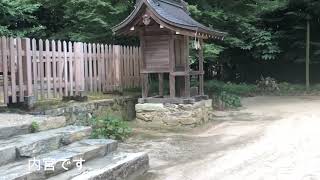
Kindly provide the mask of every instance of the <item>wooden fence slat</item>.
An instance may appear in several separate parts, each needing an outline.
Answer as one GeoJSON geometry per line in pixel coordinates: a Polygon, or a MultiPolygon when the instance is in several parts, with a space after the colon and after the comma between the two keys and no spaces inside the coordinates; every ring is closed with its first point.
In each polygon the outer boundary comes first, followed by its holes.
{"type": "Polygon", "coordinates": [[[137,47],[134,47],[133,51],[134,61],[133,59],[134,64],[133,69],[134,67],[133,71],[134,81],[134,88],[138,87],[138,79],[137,66],[138,62],[137,59],[138,61],[137,54],[137,47]]]}
{"type": "Polygon", "coordinates": [[[64,63],[63,58],[62,50],[61,47],[62,49],[62,44],[60,40],[59,40],[57,44],[58,46],[58,72],[59,88],[59,95],[62,96],[63,96],[63,88],[62,90],[63,82],[63,70],[62,72],[63,66],[63,61],[64,63]]]}
{"type": "Polygon", "coordinates": [[[94,86],[94,90],[92,91],[97,92],[97,56],[96,49],[97,51],[96,46],[96,44],[93,44],[93,55],[92,53],[93,59],[93,76],[94,86]]]}
{"type": "Polygon", "coordinates": [[[140,62],[140,56],[139,51],[140,53],[139,47],[136,47],[136,64],[135,62],[136,66],[136,69],[137,83],[136,87],[140,87],[140,83],[141,85],[140,81],[141,77],[140,76],[140,64],[139,66],[140,62]]]}
{"type": "Polygon", "coordinates": [[[97,91],[100,92],[101,90],[101,51],[100,47],[101,48],[100,44],[97,44],[97,54],[96,58],[97,64],[97,78],[96,76],[97,80],[97,91]]]}
{"type": "Polygon", "coordinates": [[[29,98],[31,98],[32,95],[33,97],[32,75],[32,62],[31,58],[32,54],[31,49],[31,42],[29,38],[25,38],[24,41],[24,45],[23,43],[25,54],[24,60],[25,66],[25,73],[24,71],[26,78],[25,76],[25,81],[27,86],[26,91],[27,94],[25,95],[29,98]]]}
{"type": "Polygon", "coordinates": [[[114,84],[113,85],[114,89],[112,90],[119,90],[121,91],[125,86],[123,85],[123,81],[125,77],[123,73],[123,69],[122,68],[124,64],[123,62],[124,58],[123,57],[124,48],[125,47],[116,45],[115,47],[114,45],[114,51],[113,51],[115,56],[113,59],[113,64],[114,68],[113,75],[114,84]]]}
{"type": "Polygon", "coordinates": [[[125,87],[128,88],[129,88],[130,80],[130,73],[129,75],[130,67],[130,57],[129,59],[130,53],[130,49],[127,45],[126,47],[126,51],[125,49],[126,53],[126,55],[125,66],[126,64],[125,68],[126,78],[126,82],[125,87]]]}
{"type": "Polygon", "coordinates": [[[82,62],[81,55],[81,44],[79,43],[75,43],[76,45],[74,51],[76,59],[75,60],[75,67],[76,67],[75,69],[76,73],[75,71],[75,76],[76,82],[75,80],[76,88],[76,95],[80,95],[80,88],[82,85],[82,76],[83,72],[80,70],[82,69],[81,66],[82,62]]]}
{"type": "Polygon", "coordinates": [[[52,72],[53,76],[53,82],[54,96],[56,99],[57,95],[57,85],[58,87],[57,82],[57,64],[56,60],[57,54],[56,47],[56,43],[53,39],[51,42],[52,50],[52,66],[53,74],[52,72]]]}
{"type": "Polygon", "coordinates": [[[130,49],[130,72],[129,70],[130,76],[130,88],[133,88],[134,86],[134,57],[133,46],[131,46],[130,49]]]}
{"type": "Polygon", "coordinates": [[[75,83],[74,81],[75,87],[75,95],[79,95],[80,86],[81,82],[79,81],[81,81],[80,76],[80,69],[79,65],[80,61],[80,44],[78,43],[74,43],[74,58],[75,56],[74,63],[74,71],[75,77],[74,75],[75,83]]]}
{"type": "Polygon", "coordinates": [[[88,48],[86,43],[84,43],[83,51],[84,55],[84,80],[85,82],[84,87],[84,91],[88,91],[89,87],[88,89],[88,82],[87,84],[88,80],[88,51],[87,47],[88,48]]]}
{"type": "Polygon", "coordinates": [[[84,55],[84,43],[80,43],[80,59],[81,61],[79,67],[80,65],[81,72],[80,70],[80,75],[79,75],[81,78],[81,86],[80,90],[82,94],[79,94],[81,95],[83,94],[84,96],[86,92],[85,91],[85,78],[84,73],[85,75],[85,69],[84,69],[85,67],[84,62],[85,64],[84,55]]]}
{"type": "Polygon", "coordinates": [[[108,90],[108,68],[109,52],[109,47],[106,43],[104,47],[105,48],[104,51],[105,54],[104,55],[104,79],[105,79],[104,86],[104,92],[107,92],[108,90]]]}
{"type": "Polygon", "coordinates": [[[123,75],[122,73],[123,78],[122,85],[125,89],[127,84],[126,78],[127,79],[126,75],[127,77],[126,72],[126,51],[127,53],[126,48],[126,46],[122,46],[121,57],[121,64],[122,62],[121,67],[122,71],[123,75]]]}
{"type": "Polygon", "coordinates": [[[24,102],[24,91],[25,91],[23,79],[24,79],[23,74],[24,76],[23,72],[22,51],[22,47],[21,38],[17,38],[17,58],[18,68],[18,72],[19,82],[18,80],[19,86],[19,102],[24,102]]]}
{"type": "Polygon", "coordinates": [[[34,39],[32,39],[32,59],[33,75],[33,94],[35,98],[35,100],[38,100],[38,65],[37,58],[38,60],[36,52],[37,51],[36,40],[34,39]]]}
{"type": "Polygon", "coordinates": [[[130,79],[131,81],[131,76],[130,72],[131,68],[131,49],[128,45],[127,48],[127,88],[130,88],[131,84],[130,79]]]}
{"type": "Polygon", "coordinates": [[[93,64],[92,59],[93,61],[92,54],[92,45],[93,44],[89,43],[89,49],[88,47],[89,55],[88,53],[89,59],[89,85],[90,85],[89,87],[90,91],[93,91],[93,64]]]}
{"type": "Polygon", "coordinates": [[[44,96],[44,69],[43,54],[43,40],[41,39],[40,38],[39,43],[39,68],[38,68],[40,72],[40,91],[41,97],[43,100],[44,96]]]}
{"type": "Polygon", "coordinates": [[[16,79],[16,65],[15,61],[16,53],[14,45],[14,39],[12,38],[10,38],[9,48],[10,50],[10,65],[11,81],[11,89],[12,103],[16,103],[17,102],[17,98],[16,79]]]}
{"type": "Polygon", "coordinates": [[[2,59],[3,67],[2,65],[3,71],[3,78],[4,86],[3,91],[4,99],[4,103],[9,103],[8,88],[8,66],[7,62],[8,64],[7,53],[8,52],[7,50],[8,46],[7,48],[7,39],[6,37],[2,37],[1,39],[2,43],[2,59]]]}
{"type": "Polygon", "coordinates": [[[73,94],[74,89],[73,84],[74,86],[74,59],[73,46],[72,42],[69,41],[68,46],[69,67],[68,66],[69,72],[69,76],[70,92],[70,96],[73,96],[74,92],[73,94]]]}
{"type": "Polygon", "coordinates": [[[111,77],[112,73],[111,68],[111,61],[113,58],[113,47],[114,46],[110,45],[108,47],[108,58],[106,66],[107,70],[107,91],[111,91],[112,90],[111,85],[112,84],[111,81],[111,77]]]}
{"type": "Polygon", "coordinates": [[[131,82],[130,83],[131,76],[130,72],[131,64],[131,49],[128,45],[127,48],[127,79],[128,85],[127,83],[127,88],[130,88],[131,82]]]}
{"type": "Polygon", "coordinates": [[[105,86],[105,70],[106,72],[105,67],[105,51],[104,46],[105,45],[101,44],[101,49],[100,47],[101,51],[100,50],[101,55],[100,53],[101,61],[100,59],[101,65],[100,63],[101,69],[101,73],[99,74],[101,74],[100,78],[101,76],[101,91],[104,92],[105,86]]]}
{"type": "Polygon", "coordinates": [[[68,62],[67,57],[68,59],[67,55],[68,55],[67,49],[67,45],[66,41],[63,41],[63,46],[64,62],[63,70],[64,74],[64,96],[68,96],[68,62]]]}
{"type": "Polygon", "coordinates": [[[45,74],[47,86],[47,98],[50,98],[51,97],[50,93],[51,89],[51,59],[49,55],[50,51],[50,47],[49,40],[46,40],[45,43],[45,47],[46,51],[45,49],[46,54],[45,59],[45,74]]]}

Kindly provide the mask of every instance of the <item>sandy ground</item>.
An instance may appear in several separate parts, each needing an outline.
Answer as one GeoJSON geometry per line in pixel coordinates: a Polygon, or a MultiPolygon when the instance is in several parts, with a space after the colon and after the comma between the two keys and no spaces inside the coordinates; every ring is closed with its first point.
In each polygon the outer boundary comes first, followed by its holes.
{"type": "Polygon", "coordinates": [[[320,179],[320,97],[255,97],[243,100],[244,107],[237,111],[219,112],[215,112],[215,121],[204,127],[200,127],[191,131],[185,132],[156,132],[147,130],[137,129],[136,135],[128,140],[127,142],[120,145],[120,148],[129,151],[145,151],[149,153],[150,161],[150,169],[148,173],[138,180],[316,180],[320,179]]]}

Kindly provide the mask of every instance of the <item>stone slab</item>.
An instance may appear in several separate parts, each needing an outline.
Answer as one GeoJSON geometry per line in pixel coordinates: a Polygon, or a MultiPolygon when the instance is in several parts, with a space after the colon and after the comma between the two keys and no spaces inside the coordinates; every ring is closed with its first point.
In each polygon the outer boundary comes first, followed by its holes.
{"type": "Polygon", "coordinates": [[[160,103],[145,103],[141,104],[136,104],[135,106],[136,112],[151,112],[155,111],[159,112],[166,111],[168,110],[164,107],[164,104],[160,103]]]}
{"type": "Polygon", "coordinates": [[[49,152],[57,149],[64,145],[69,144],[78,140],[86,138],[90,136],[91,132],[91,127],[77,126],[67,126],[67,127],[50,130],[43,132],[36,133],[16,136],[9,139],[4,140],[0,140],[0,166],[14,161],[20,158],[33,157],[40,154],[49,152]]]}
{"type": "Polygon", "coordinates": [[[47,130],[52,129],[63,127],[66,125],[66,121],[65,117],[57,117],[43,116],[25,115],[17,114],[5,113],[1,113],[0,116],[0,139],[4,139],[19,135],[21,135],[31,133],[31,126],[32,122],[36,122],[39,126],[39,131],[43,131],[47,130]]]}
{"type": "Polygon", "coordinates": [[[120,180],[133,179],[138,176],[146,172],[149,168],[149,159],[147,153],[114,153],[102,158],[96,159],[85,164],[84,163],[83,170],[79,171],[75,169],[48,179],[50,180],[60,180],[64,179],[77,180],[120,180]]]}
{"type": "Polygon", "coordinates": [[[65,168],[71,169],[76,168],[76,162],[81,159],[84,160],[84,163],[92,159],[104,156],[112,151],[114,151],[117,146],[117,142],[112,140],[97,140],[91,139],[89,140],[83,140],[64,147],[60,149],[38,156],[33,159],[28,159],[21,161],[13,163],[0,167],[0,179],[3,180],[37,180],[46,179],[52,176],[57,175],[66,171],[62,166],[63,160],[67,160],[71,163],[65,163],[65,168]],[[49,169],[45,169],[45,162],[48,162],[48,160],[53,161],[52,168],[53,166],[53,170],[49,169]],[[32,166],[29,169],[29,162],[33,163],[34,159],[41,169],[39,171],[38,166],[32,166]]]}
{"type": "Polygon", "coordinates": [[[190,127],[192,128],[205,123],[209,121],[209,114],[213,111],[212,104],[212,100],[203,100],[196,102],[192,104],[173,104],[167,103],[163,104],[159,103],[155,104],[156,103],[152,103],[136,104],[136,116],[137,122],[147,127],[154,128],[169,128],[167,129],[176,128],[181,128],[190,127]]]}

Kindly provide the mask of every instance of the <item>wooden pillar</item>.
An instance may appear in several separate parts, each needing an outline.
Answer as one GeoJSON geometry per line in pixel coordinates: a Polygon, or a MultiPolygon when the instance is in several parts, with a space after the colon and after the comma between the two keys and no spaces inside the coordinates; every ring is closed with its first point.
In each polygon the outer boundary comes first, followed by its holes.
{"type": "MultiPolygon", "coordinates": [[[[144,31],[144,29],[141,29],[140,32],[140,45],[141,49],[140,56],[140,72],[142,72],[145,68],[144,50],[145,46],[144,31]]],[[[142,98],[147,98],[148,96],[149,87],[148,80],[148,74],[141,74],[141,84],[142,94],[142,98]]]]}
{"type": "Polygon", "coordinates": [[[169,77],[170,85],[170,97],[173,98],[176,96],[175,79],[175,75],[174,77],[173,72],[175,72],[175,52],[174,39],[174,35],[172,34],[170,39],[169,42],[169,58],[170,74],[170,79],[169,77]]]}
{"type": "Polygon", "coordinates": [[[159,73],[158,78],[159,76],[159,96],[163,97],[164,93],[163,92],[163,86],[164,74],[163,73],[159,73]]]}
{"type": "Polygon", "coordinates": [[[201,48],[199,50],[199,73],[200,71],[199,80],[199,93],[200,95],[204,95],[204,77],[203,62],[204,62],[203,51],[204,46],[203,45],[203,39],[200,39],[200,46],[201,48]]]}
{"type": "Polygon", "coordinates": [[[186,36],[184,38],[184,44],[185,52],[184,50],[185,55],[183,56],[185,59],[185,97],[190,97],[190,69],[189,52],[189,38],[190,37],[186,36]]]}

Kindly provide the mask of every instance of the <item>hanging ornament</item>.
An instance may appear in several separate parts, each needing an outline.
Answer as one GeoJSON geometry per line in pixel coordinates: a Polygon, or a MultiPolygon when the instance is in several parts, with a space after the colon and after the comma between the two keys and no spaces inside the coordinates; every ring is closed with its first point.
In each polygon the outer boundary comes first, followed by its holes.
{"type": "Polygon", "coordinates": [[[196,30],[195,37],[193,45],[193,48],[197,50],[199,49],[199,44],[197,39],[197,35],[198,33],[196,30]]]}
{"type": "Polygon", "coordinates": [[[150,24],[151,20],[150,16],[147,14],[146,13],[143,17],[143,22],[145,26],[146,24],[146,26],[150,24]]]}

